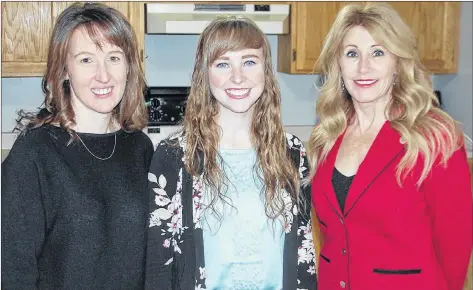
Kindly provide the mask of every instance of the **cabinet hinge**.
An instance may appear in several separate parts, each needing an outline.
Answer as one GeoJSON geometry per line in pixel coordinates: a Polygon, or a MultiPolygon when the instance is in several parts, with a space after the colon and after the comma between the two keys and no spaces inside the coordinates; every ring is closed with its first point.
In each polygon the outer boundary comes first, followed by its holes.
{"type": "Polygon", "coordinates": [[[296,51],[297,50],[293,49],[292,54],[292,61],[296,61],[296,51]]]}

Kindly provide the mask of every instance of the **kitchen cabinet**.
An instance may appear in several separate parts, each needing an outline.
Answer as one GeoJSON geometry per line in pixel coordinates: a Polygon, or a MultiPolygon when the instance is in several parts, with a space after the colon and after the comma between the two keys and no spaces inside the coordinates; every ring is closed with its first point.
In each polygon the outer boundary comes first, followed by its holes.
{"type": "MultiPolygon", "coordinates": [[[[74,2],[2,2],[2,77],[34,77],[43,76],[46,66],[49,42],[49,38],[57,18],[62,11],[74,2]]],[[[138,39],[138,43],[142,62],[143,64],[144,36],[144,3],[140,2],[103,2],[109,6],[115,8],[125,15],[134,29],[138,39]]]]}
{"type": "MultiPolygon", "coordinates": [[[[460,2],[389,2],[412,29],[417,38],[419,51],[422,62],[431,73],[446,74],[452,74],[457,72],[458,66],[459,42],[460,2]]],[[[335,19],[337,14],[347,2],[291,2],[291,22],[290,35],[278,35],[278,71],[290,74],[299,74],[318,73],[314,69],[314,65],[321,51],[325,37],[335,19]]]]}

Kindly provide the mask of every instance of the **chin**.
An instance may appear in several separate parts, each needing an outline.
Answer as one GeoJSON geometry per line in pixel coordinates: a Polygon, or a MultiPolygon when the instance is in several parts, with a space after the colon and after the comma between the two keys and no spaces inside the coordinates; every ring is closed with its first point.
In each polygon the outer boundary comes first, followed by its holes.
{"type": "Polygon", "coordinates": [[[373,96],[369,96],[357,97],[353,97],[352,95],[352,99],[357,102],[360,103],[370,103],[375,101],[380,98],[379,97],[373,96]]]}
{"type": "Polygon", "coordinates": [[[92,110],[96,111],[98,113],[104,114],[108,114],[112,112],[116,107],[117,105],[114,106],[112,105],[108,106],[100,106],[92,107],[92,110]]]}
{"type": "Polygon", "coordinates": [[[241,114],[246,113],[251,109],[249,108],[230,108],[232,107],[228,108],[231,112],[238,114],[241,114]]]}

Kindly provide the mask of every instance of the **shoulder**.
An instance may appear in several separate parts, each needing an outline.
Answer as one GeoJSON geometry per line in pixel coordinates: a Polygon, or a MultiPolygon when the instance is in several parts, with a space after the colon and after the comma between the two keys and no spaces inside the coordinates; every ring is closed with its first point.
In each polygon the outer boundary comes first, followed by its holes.
{"type": "Polygon", "coordinates": [[[62,142],[67,143],[70,137],[70,136],[66,131],[61,128],[50,125],[43,125],[39,127],[27,129],[18,135],[13,145],[12,150],[26,150],[32,152],[43,149],[42,147],[46,146],[51,143],[62,142]]]}
{"type": "Polygon", "coordinates": [[[70,136],[67,132],[60,128],[54,127],[50,125],[44,125],[39,127],[26,129],[18,135],[5,161],[25,163],[30,162],[36,162],[47,157],[56,143],[60,143],[65,146],[69,140],[70,136]]]}
{"type": "Polygon", "coordinates": [[[133,131],[129,132],[123,131],[125,133],[123,134],[125,138],[129,139],[129,138],[133,140],[133,143],[138,144],[143,144],[147,146],[151,146],[152,148],[152,142],[148,135],[146,134],[142,131],[133,131]]]}
{"type": "Polygon", "coordinates": [[[301,140],[296,136],[292,134],[285,132],[286,140],[290,151],[295,151],[299,152],[303,151],[304,152],[306,151],[304,146],[301,140]]]}
{"type": "Polygon", "coordinates": [[[307,153],[302,141],[296,136],[289,133],[285,133],[288,146],[288,150],[291,158],[296,165],[297,166],[298,166],[300,170],[305,170],[307,167],[306,162],[307,164],[307,159],[306,157],[307,153]]]}
{"type": "Polygon", "coordinates": [[[159,142],[156,146],[153,158],[157,162],[166,162],[182,160],[183,156],[183,144],[181,138],[166,138],[159,142]]]}

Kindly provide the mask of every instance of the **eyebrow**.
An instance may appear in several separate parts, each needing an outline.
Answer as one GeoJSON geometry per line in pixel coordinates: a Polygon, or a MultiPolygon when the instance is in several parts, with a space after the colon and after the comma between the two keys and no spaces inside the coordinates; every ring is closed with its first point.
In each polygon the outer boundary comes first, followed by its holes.
{"type": "MultiPolygon", "coordinates": [[[[259,56],[252,54],[248,55],[246,55],[242,56],[242,59],[255,58],[259,59],[259,56]]],[[[220,56],[222,57],[217,58],[217,60],[229,60],[229,57],[224,56],[220,56]]]]}
{"type": "Polygon", "coordinates": [[[241,58],[245,59],[250,58],[255,58],[259,59],[259,56],[252,54],[250,55],[246,55],[241,58]]]}
{"type": "MultiPolygon", "coordinates": [[[[93,53],[86,51],[81,51],[77,53],[72,57],[75,58],[83,54],[88,55],[93,55],[93,53]]],[[[118,53],[124,55],[124,52],[123,52],[119,50],[115,50],[111,51],[107,54],[118,53]]]]}
{"type": "MultiPolygon", "coordinates": [[[[351,44],[349,44],[345,46],[345,48],[347,47],[351,47],[349,46],[353,47],[358,48],[358,46],[351,44]]],[[[374,44],[370,47],[373,48],[371,47],[382,46],[379,44],[374,44]]]]}

